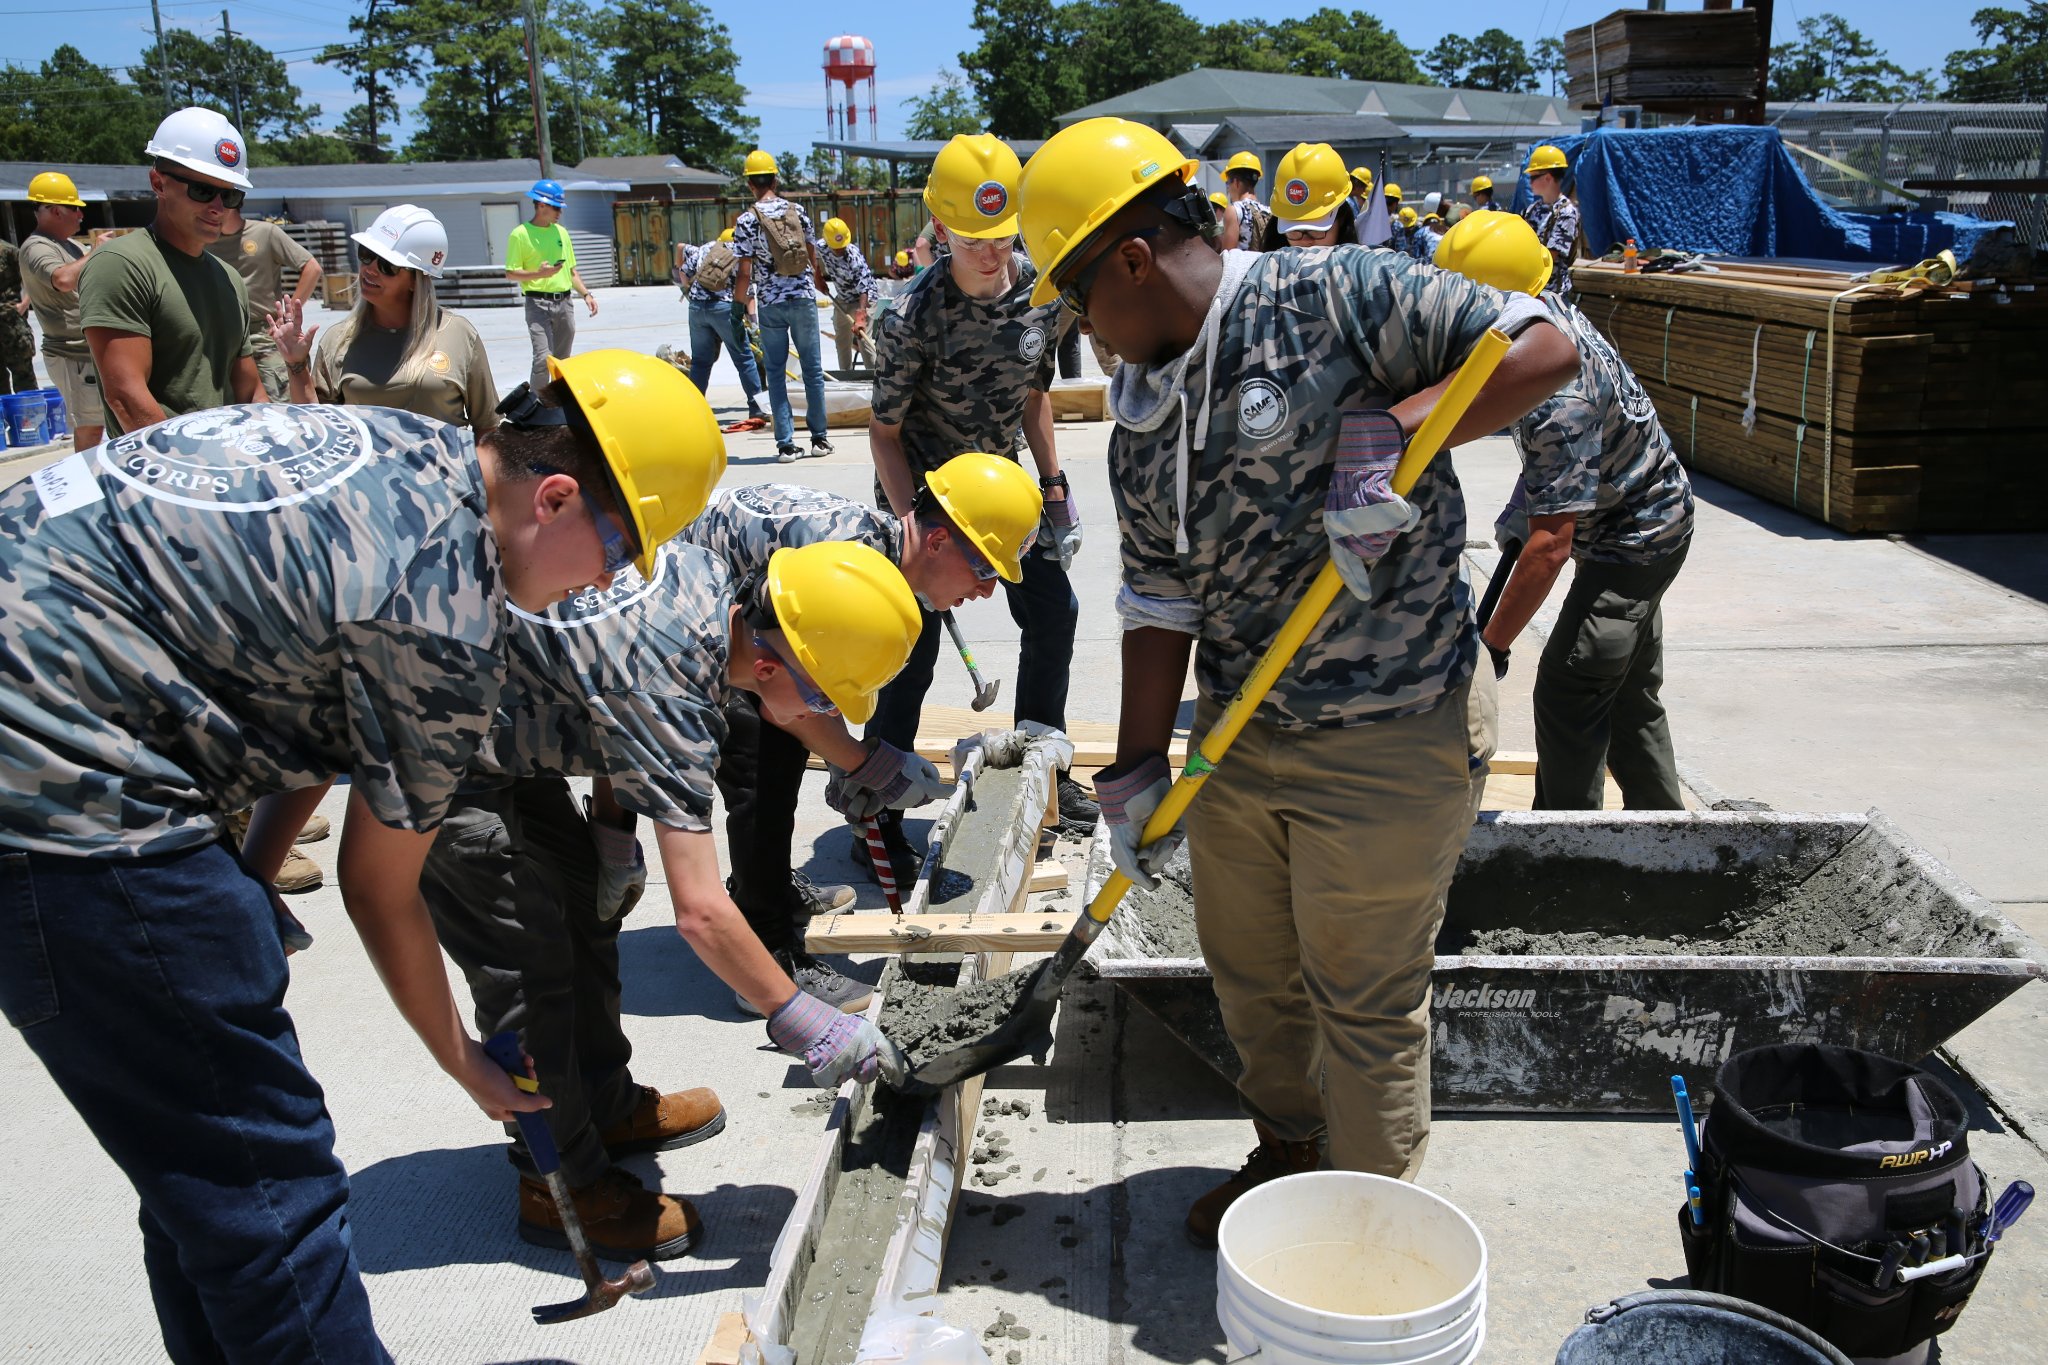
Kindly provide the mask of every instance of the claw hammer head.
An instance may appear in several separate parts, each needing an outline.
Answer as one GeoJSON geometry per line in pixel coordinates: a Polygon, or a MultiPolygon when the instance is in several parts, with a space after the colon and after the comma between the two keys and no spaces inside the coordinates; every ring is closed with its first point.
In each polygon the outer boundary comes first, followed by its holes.
{"type": "Polygon", "coordinates": [[[643,1260],[634,1263],[616,1278],[598,1278],[589,1283],[582,1298],[558,1304],[534,1306],[531,1311],[537,1325],[551,1325],[586,1317],[605,1311],[627,1296],[645,1293],[655,1286],[655,1276],[647,1262],[643,1260]]]}

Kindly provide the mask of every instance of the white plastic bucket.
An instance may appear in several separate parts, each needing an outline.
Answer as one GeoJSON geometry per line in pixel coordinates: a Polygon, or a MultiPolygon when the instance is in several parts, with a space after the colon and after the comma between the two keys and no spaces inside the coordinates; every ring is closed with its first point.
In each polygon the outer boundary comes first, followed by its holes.
{"type": "Polygon", "coordinates": [[[1218,1232],[1218,1315],[1234,1359],[1257,1359],[1263,1365],[1461,1365],[1477,1359],[1483,1343],[1487,1250],[1477,1227],[1455,1205],[1425,1190],[1387,1177],[1331,1170],[1273,1180],[1241,1196],[1226,1213],[1218,1232]]]}

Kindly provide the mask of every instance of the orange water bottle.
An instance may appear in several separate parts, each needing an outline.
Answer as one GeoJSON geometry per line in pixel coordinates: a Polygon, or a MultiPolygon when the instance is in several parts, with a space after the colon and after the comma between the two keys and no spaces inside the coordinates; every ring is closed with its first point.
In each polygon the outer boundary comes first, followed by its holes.
{"type": "Polygon", "coordinates": [[[1624,273],[1638,273],[1640,269],[1638,248],[1635,239],[1629,237],[1625,244],[1622,257],[1622,262],[1624,273]]]}

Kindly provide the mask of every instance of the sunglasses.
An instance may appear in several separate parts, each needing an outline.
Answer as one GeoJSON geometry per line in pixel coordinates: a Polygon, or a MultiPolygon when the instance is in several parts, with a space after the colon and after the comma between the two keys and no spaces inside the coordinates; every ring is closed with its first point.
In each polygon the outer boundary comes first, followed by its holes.
{"type": "Polygon", "coordinates": [[[410,268],[392,262],[373,252],[366,251],[361,254],[369,268],[386,277],[395,277],[409,272],[410,268]]]}
{"type": "Polygon", "coordinates": [[[226,187],[195,179],[160,166],[158,172],[185,185],[188,199],[198,203],[209,203],[218,198],[224,207],[231,209],[240,209],[246,198],[246,191],[236,188],[226,187]]]}
{"type": "Polygon", "coordinates": [[[756,648],[769,655],[784,667],[797,689],[801,700],[810,712],[823,716],[837,716],[840,708],[827,697],[816,689],[797,666],[780,652],[759,633],[754,633],[753,640],[756,648]]]}
{"type": "Polygon", "coordinates": [[[1127,240],[1148,239],[1157,235],[1160,229],[1155,226],[1126,232],[1113,239],[1108,247],[1078,271],[1067,284],[1059,287],[1059,299],[1064,308],[1075,316],[1085,318],[1088,298],[1097,274],[1118,245],[1127,240]]]}

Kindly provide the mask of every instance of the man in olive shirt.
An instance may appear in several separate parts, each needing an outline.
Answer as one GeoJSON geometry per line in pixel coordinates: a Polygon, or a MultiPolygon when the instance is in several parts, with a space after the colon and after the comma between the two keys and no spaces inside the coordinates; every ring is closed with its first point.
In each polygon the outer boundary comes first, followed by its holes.
{"type": "Polygon", "coordinates": [[[98,444],[104,432],[104,419],[98,379],[80,321],[77,287],[87,252],[72,240],[82,225],[85,205],[69,177],[60,172],[43,172],[30,181],[29,198],[35,206],[36,229],[21,245],[19,255],[23,287],[40,323],[45,366],[64,399],[68,423],[76,449],[84,450],[98,444]]]}
{"type": "Polygon", "coordinates": [[[282,292],[283,272],[295,268],[300,272],[293,296],[302,307],[314,295],[325,272],[311,254],[277,224],[263,219],[245,219],[237,212],[230,212],[224,222],[222,235],[205,250],[234,267],[243,278],[248,302],[248,333],[264,394],[274,401],[288,401],[288,376],[268,331],[269,318],[282,292]]]}
{"type": "Polygon", "coordinates": [[[246,290],[238,273],[204,252],[221,234],[229,210],[239,208],[248,187],[246,142],[224,117],[212,110],[188,107],[165,118],[144,151],[153,161],[149,180],[157,201],[157,216],[147,229],[115,239],[91,253],[80,279],[80,317],[100,376],[110,435],[133,431],[175,415],[262,398],[261,382],[248,337],[246,290]]]}

